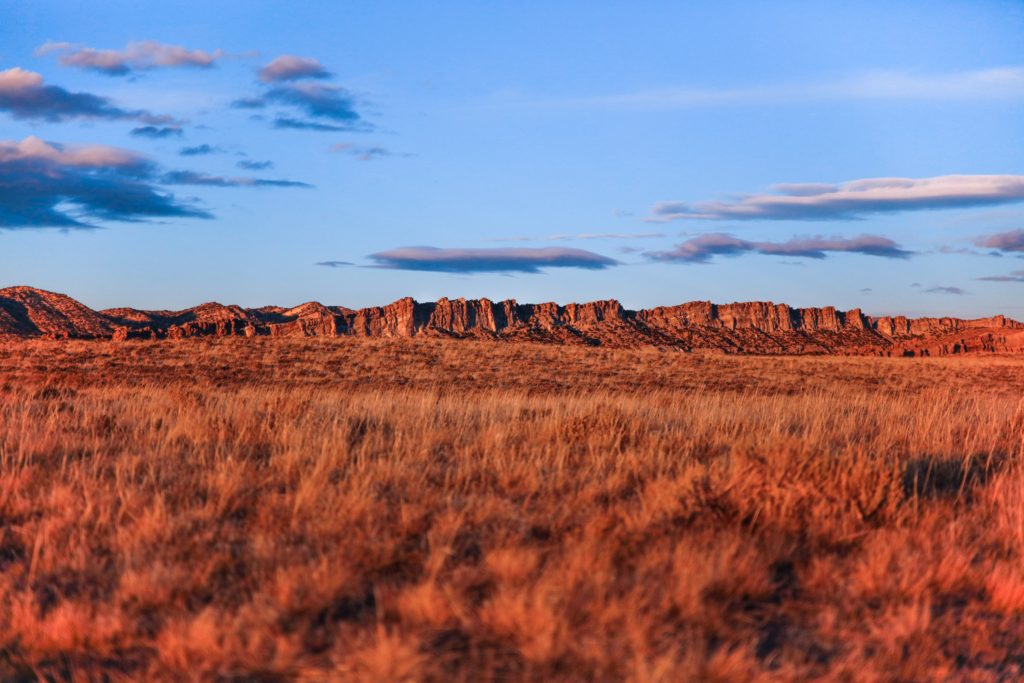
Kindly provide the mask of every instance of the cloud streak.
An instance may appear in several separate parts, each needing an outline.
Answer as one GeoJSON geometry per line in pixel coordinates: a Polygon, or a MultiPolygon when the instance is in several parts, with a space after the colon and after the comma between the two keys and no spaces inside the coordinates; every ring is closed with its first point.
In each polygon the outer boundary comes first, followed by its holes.
{"type": "Polygon", "coordinates": [[[378,146],[363,146],[350,143],[338,143],[330,146],[329,151],[336,154],[345,154],[350,155],[361,161],[370,161],[376,159],[389,157],[393,155],[388,149],[378,146]]]}
{"type": "Polygon", "coordinates": [[[179,150],[179,154],[182,156],[201,156],[221,153],[223,149],[205,143],[195,146],[184,147],[179,150]]]}
{"type": "Polygon", "coordinates": [[[64,66],[88,70],[111,76],[124,76],[134,72],[165,68],[212,68],[217,61],[225,56],[221,49],[208,52],[152,41],[131,42],[120,50],[96,49],[64,42],[48,42],[36,50],[36,56],[59,53],[59,63],[64,66]]]}
{"type": "Polygon", "coordinates": [[[236,164],[237,167],[247,170],[251,170],[255,171],[266,170],[273,167],[274,163],[270,161],[239,160],[236,164]]]}
{"type": "Polygon", "coordinates": [[[993,68],[930,74],[918,71],[874,70],[829,82],[724,88],[669,87],[617,94],[538,100],[498,100],[502,106],[516,105],[554,109],[592,108],[648,110],[674,110],[732,106],[785,105],[838,101],[946,101],[1017,100],[1024,99],[1024,65],[1007,65],[993,68]]]}
{"type": "Polygon", "coordinates": [[[989,276],[976,278],[977,280],[981,281],[1011,283],[1024,283],[1024,270],[1016,270],[1007,275],[989,276]]]}
{"type": "Polygon", "coordinates": [[[6,112],[17,119],[40,120],[54,122],[76,119],[134,120],[155,125],[163,125],[174,122],[171,117],[156,115],[144,110],[127,110],[114,106],[109,99],[84,92],[71,92],[58,86],[46,85],[42,76],[34,72],[15,67],[0,72],[0,112],[6,112]]]}
{"type": "Polygon", "coordinates": [[[166,172],[161,178],[161,183],[171,185],[185,185],[215,187],[271,187],[294,188],[312,188],[313,186],[304,182],[276,179],[265,179],[242,177],[225,177],[184,170],[166,172]]]}
{"type": "Polygon", "coordinates": [[[466,274],[479,273],[538,273],[547,268],[577,268],[593,270],[601,270],[618,265],[617,261],[586,250],[556,247],[540,248],[506,248],[444,249],[433,247],[405,247],[368,255],[377,268],[466,274]]]}
{"type": "Polygon", "coordinates": [[[695,237],[678,244],[672,250],[645,252],[645,256],[652,261],[686,263],[708,263],[716,256],[736,256],[753,253],[757,254],[820,259],[826,258],[828,253],[852,253],[889,258],[908,258],[912,253],[903,249],[891,239],[874,235],[860,235],[852,238],[830,237],[798,237],[784,242],[754,241],[744,240],[725,233],[711,233],[695,237]]]}
{"type": "Polygon", "coordinates": [[[776,185],[774,194],[754,194],[727,201],[709,201],[692,204],[677,201],[661,202],[653,207],[651,221],[668,221],[682,219],[727,220],[842,220],[859,219],[872,214],[918,210],[991,206],[1024,201],[1024,175],[952,175],[927,178],[870,178],[850,181],[834,185],[817,183],[776,185]]]}
{"type": "Polygon", "coordinates": [[[307,130],[321,132],[349,132],[355,130],[359,129],[349,125],[328,124],[314,121],[302,120],[289,117],[277,117],[273,123],[273,127],[278,129],[299,130],[307,130]]]}
{"type": "Polygon", "coordinates": [[[934,286],[924,290],[925,293],[940,294],[960,296],[967,294],[967,291],[961,288],[953,286],[934,286]]]}
{"type": "Polygon", "coordinates": [[[154,126],[150,125],[141,127],[133,128],[130,132],[131,135],[138,137],[144,137],[156,139],[161,139],[171,137],[179,137],[183,135],[183,129],[179,126],[154,126]]]}

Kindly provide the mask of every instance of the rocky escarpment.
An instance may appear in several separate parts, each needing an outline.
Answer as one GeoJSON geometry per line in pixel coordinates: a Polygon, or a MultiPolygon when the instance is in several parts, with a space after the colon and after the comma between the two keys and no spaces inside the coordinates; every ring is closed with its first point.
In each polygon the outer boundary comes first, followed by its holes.
{"type": "Polygon", "coordinates": [[[422,303],[408,297],[384,306],[356,310],[312,302],[291,308],[272,306],[249,308],[208,303],[181,311],[148,311],[120,308],[97,312],[66,296],[25,287],[0,289],[0,335],[10,338],[185,339],[194,337],[319,336],[398,337],[434,336],[628,347],[653,345],[688,350],[709,350],[727,353],[794,354],[814,353],[928,356],[983,352],[1024,352],[1024,325],[1003,316],[972,320],[940,318],[869,317],[858,309],[843,311],[832,308],[798,308],[766,302],[720,304],[698,302],[634,311],[613,300],[575,304],[521,304],[513,300],[500,301],[459,299],[422,303]]]}

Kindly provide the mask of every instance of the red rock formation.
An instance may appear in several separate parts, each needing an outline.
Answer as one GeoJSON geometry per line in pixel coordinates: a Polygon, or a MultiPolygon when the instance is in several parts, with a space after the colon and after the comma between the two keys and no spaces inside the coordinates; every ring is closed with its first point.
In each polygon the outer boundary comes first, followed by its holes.
{"type": "Polygon", "coordinates": [[[109,337],[113,332],[113,326],[107,318],[71,298],[64,295],[28,287],[10,287],[0,290],[0,335],[58,338],[86,338],[109,337]]]}
{"type": "Polygon", "coordinates": [[[867,317],[858,309],[843,312],[831,307],[802,309],[769,302],[719,304],[697,302],[630,312],[614,300],[560,306],[556,303],[520,304],[515,301],[448,299],[423,304],[406,297],[389,305],[356,310],[310,302],[289,309],[273,306],[252,309],[209,303],[181,311],[142,311],[124,308],[95,312],[66,296],[25,287],[0,289],[0,335],[20,337],[143,339],[182,339],[199,336],[328,336],[407,337],[436,335],[630,347],[653,345],[689,350],[706,349],[729,353],[790,354],[859,354],[901,356],[929,356],[989,352],[1024,352],[1024,324],[999,316],[974,320],[946,318],[867,317]]]}

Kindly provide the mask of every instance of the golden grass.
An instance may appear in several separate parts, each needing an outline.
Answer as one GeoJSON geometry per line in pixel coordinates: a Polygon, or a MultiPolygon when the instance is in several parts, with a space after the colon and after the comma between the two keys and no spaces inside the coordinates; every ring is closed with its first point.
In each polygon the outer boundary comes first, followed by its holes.
{"type": "Polygon", "coordinates": [[[18,343],[0,347],[0,680],[365,681],[1012,680],[1024,675],[1024,359],[997,357],[967,359],[744,358],[478,342],[343,339],[186,341],[150,343],[18,343]]]}

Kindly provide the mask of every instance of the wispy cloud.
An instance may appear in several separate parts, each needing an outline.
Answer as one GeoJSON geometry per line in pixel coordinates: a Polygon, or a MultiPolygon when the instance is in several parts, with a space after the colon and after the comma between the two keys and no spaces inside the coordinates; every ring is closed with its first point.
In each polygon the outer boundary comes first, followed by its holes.
{"type": "Polygon", "coordinates": [[[130,132],[131,135],[138,137],[144,137],[158,139],[173,137],[179,137],[183,135],[183,129],[179,126],[157,126],[149,125],[147,126],[133,128],[130,132]]]}
{"type": "Polygon", "coordinates": [[[352,262],[336,260],[332,260],[330,261],[325,261],[317,262],[313,265],[334,268],[356,266],[352,262]]]}
{"type": "Polygon", "coordinates": [[[405,247],[368,255],[378,268],[455,273],[510,272],[537,273],[546,268],[578,268],[594,270],[605,269],[619,264],[615,260],[586,250],[560,247],[530,248],[443,249],[432,247],[405,247]]]}
{"type": "Polygon", "coordinates": [[[173,122],[172,117],[152,114],[144,110],[126,110],[113,105],[109,99],[85,92],[71,92],[58,86],[45,85],[43,77],[37,73],[16,67],[0,72],[0,112],[6,112],[17,119],[29,119],[56,122],[77,118],[84,119],[134,120],[155,125],[165,125],[173,122]]]}
{"type": "Polygon", "coordinates": [[[273,127],[279,129],[304,130],[323,132],[347,132],[359,129],[349,125],[330,124],[313,121],[296,119],[289,117],[279,117],[273,120],[273,127]]]}
{"type": "Polygon", "coordinates": [[[351,143],[338,143],[330,146],[329,151],[336,154],[346,154],[354,157],[361,161],[370,161],[376,159],[392,156],[391,150],[378,146],[368,146],[358,145],[351,143]]]}
{"type": "Polygon", "coordinates": [[[934,286],[923,290],[926,293],[952,295],[960,296],[967,294],[966,290],[953,286],[934,286]]]}
{"type": "Polygon", "coordinates": [[[827,253],[851,253],[890,258],[908,258],[912,253],[903,249],[891,239],[874,235],[861,235],[851,238],[834,237],[828,238],[819,236],[794,238],[785,242],[755,241],[744,240],[725,233],[710,233],[695,237],[678,244],[671,250],[646,252],[645,256],[653,261],[691,263],[706,263],[716,256],[737,256],[750,253],[820,259],[826,258],[827,253]]]}
{"type": "Polygon", "coordinates": [[[191,67],[196,68],[209,68],[226,55],[221,49],[210,52],[161,43],[154,41],[131,42],[121,50],[98,49],[65,42],[48,42],[36,49],[36,55],[40,56],[53,53],[60,54],[59,62],[64,66],[94,71],[113,76],[123,76],[134,72],[163,68],[191,67]]]}
{"type": "Polygon", "coordinates": [[[830,220],[857,219],[872,214],[914,210],[987,206],[1024,201],[1024,175],[952,175],[927,178],[870,178],[850,181],[835,185],[816,183],[776,185],[774,194],[753,194],[726,201],[708,201],[691,204],[679,201],[661,202],[653,207],[651,220],[666,221],[681,219],[727,220],[830,220]]]}
{"type": "Polygon", "coordinates": [[[782,84],[724,88],[669,87],[614,94],[547,99],[516,97],[499,97],[498,102],[503,106],[515,105],[546,108],[607,108],[653,110],[664,110],[775,104],[784,105],[834,101],[963,101],[1024,99],[1024,65],[1007,65],[993,68],[940,73],[900,70],[872,70],[833,81],[801,84],[782,84]]]}
{"type": "Polygon", "coordinates": [[[217,187],[280,187],[309,188],[314,187],[307,183],[297,181],[274,179],[265,179],[242,177],[227,177],[213,175],[185,170],[187,171],[171,171],[161,176],[161,183],[171,185],[187,185],[217,187]]]}
{"type": "Polygon", "coordinates": [[[333,75],[318,61],[312,58],[305,58],[292,55],[280,55],[259,70],[258,75],[261,82],[268,83],[291,81],[303,79],[322,79],[329,78],[333,75]]]}
{"type": "Polygon", "coordinates": [[[1024,283],[1024,270],[1016,270],[1007,275],[1003,275],[980,277],[975,279],[982,281],[995,282],[1003,282],[1024,283]]]}
{"type": "Polygon", "coordinates": [[[68,146],[47,142],[35,137],[28,137],[21,141],[0,141],[0,228],[15,229],[48,227],[71,228],[91,228],[95,221],[132,221],[168,217],[187,217],[210,218],[209,213],[180,201],[172,195],[159,190],[152,178],[154,168],[151,162],[133,152],[103,145],[68,146]]]}
{"type": "Polygon", "coordinates": [[[199,156],[215,154],[223,152],[221,148],[204,143],[196,146],[183,147],[179,151],[180,156],[199,156]]]}
{"type": "Polygon", "coordinates": [[[270,161],[241,160],[236,163],[237,167],[247,170],[257,171],[262,170],[266,170],[273,167],[274,163],[270,161]]]}

